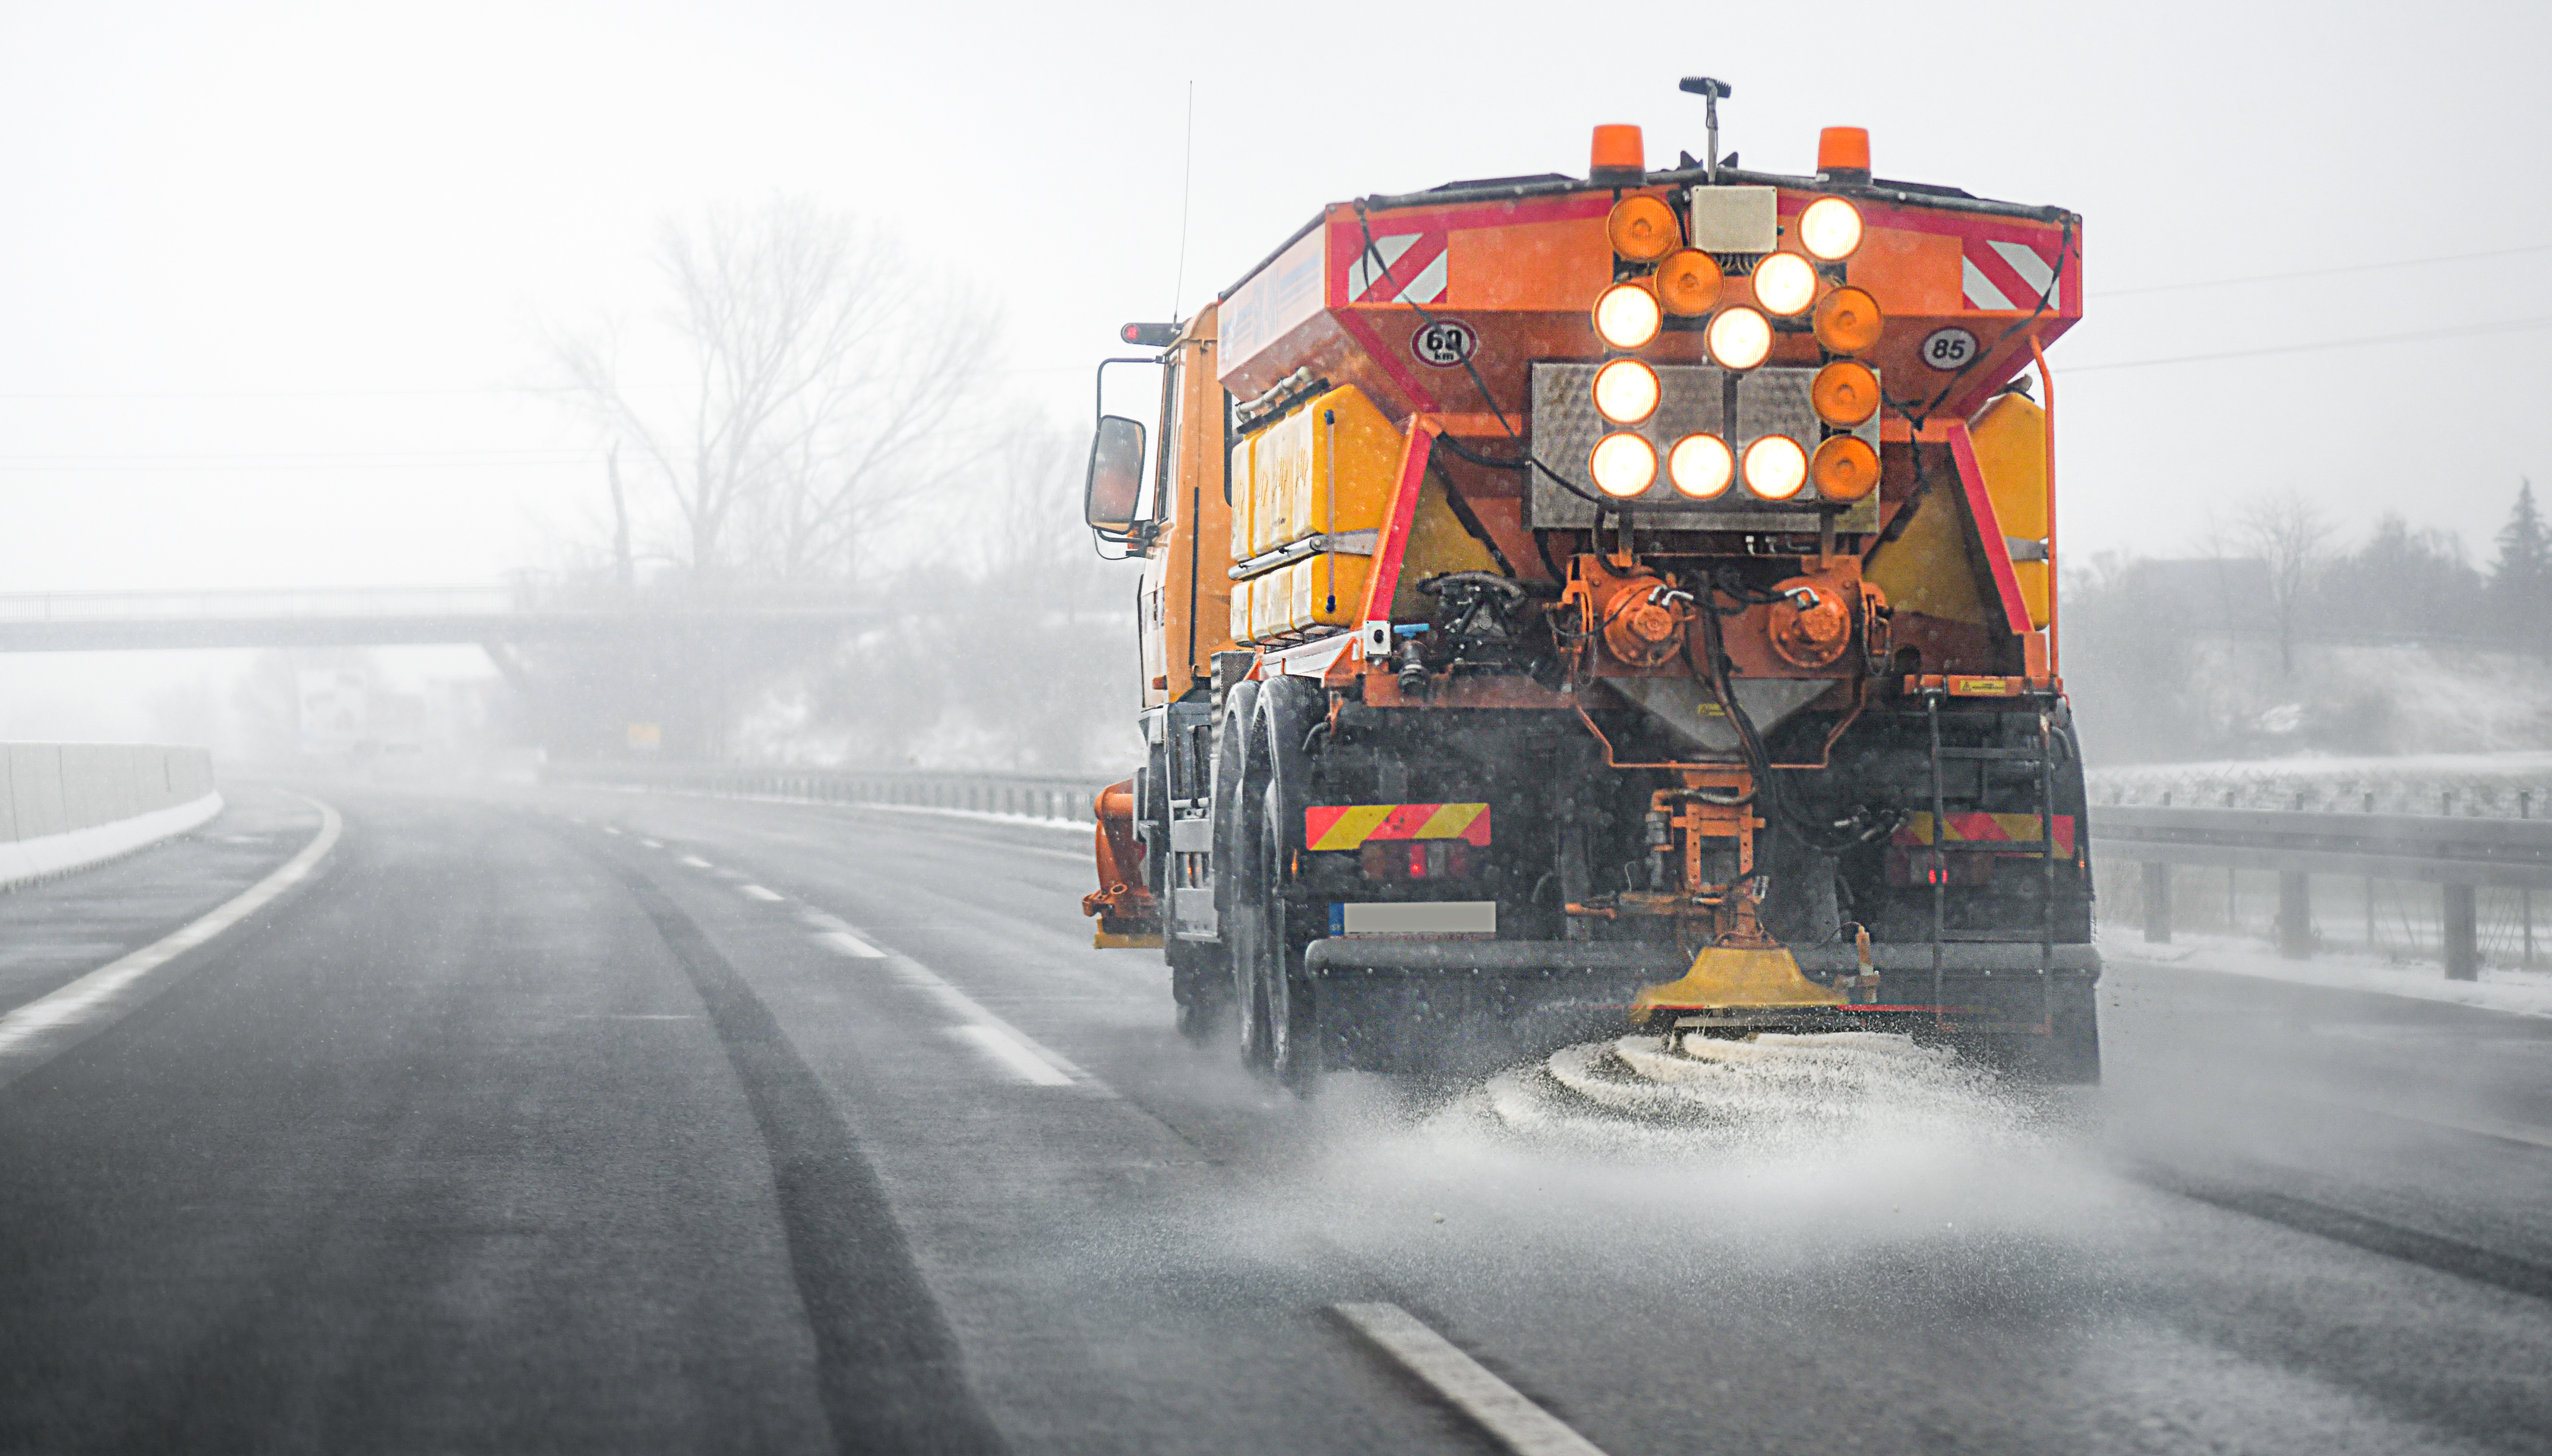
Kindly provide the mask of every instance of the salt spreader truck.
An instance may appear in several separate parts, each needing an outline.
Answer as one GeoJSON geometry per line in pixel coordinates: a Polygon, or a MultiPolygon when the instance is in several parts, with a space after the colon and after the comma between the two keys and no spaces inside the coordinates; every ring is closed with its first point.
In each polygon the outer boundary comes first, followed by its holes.
{"type": "Polygon", "coordinates": [[[1866,131],[1827,128],[1814,176],[1760,173],[1717,157],[1719,80],[1689,78],[1709,106],[1710,158],[1650,171],[1637,127],[1596,126],[1588,174],[1497,178],[1329,205],[1212,304],[1181,323],[1125,326],[1163,380],[1156,419],[1100,418],[1086,481],[1089,525],[1143,565],[1138,600],[1146,764],[1099,796],[1097,943],[1163,950],[1183,1030],[1234,1026],[1244,1060],[1297,1083],[1325,1068],[1398,1071],[1467,1067],[1629,1026],[1722,1035],[1859,1027],[1911,1030],[2053,1082],[2098,1078],[2083,773],[2059,668],[2048,346],[2080,316],[2082,233],[2075,213],[1872,176],[1866,131]]]}

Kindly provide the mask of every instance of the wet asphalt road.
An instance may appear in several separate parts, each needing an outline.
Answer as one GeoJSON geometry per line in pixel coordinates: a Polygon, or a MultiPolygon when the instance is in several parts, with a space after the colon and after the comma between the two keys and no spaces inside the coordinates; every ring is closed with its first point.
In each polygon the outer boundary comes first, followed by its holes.
{"type": "MultiPolygon", "coordinates": [[[[2164,968],[2120,967],[2105,984],[2109,1084],[2091,1095],[2036,1096],[1922,1067],[1859,1096],[1866,1116],[1802,1122],[1769,1085],[1754,1135],[1608,1114],[1526,1074],[1483,1088],[1341,1079],[1300,1102],[1174,1037],[1157,955],[1088,950],[1085,836],[944,816],[594,792],[469,798],[342,789],[345,839],[317,881],[190,958],[191,971],[140,1011],[0,1091],[0,1450],[1474,1451],[1495,1447],[1338,1322],[1333,1303],[1388,1300],[1410,1310],[1606,1451],[2389,1452],[2552,1449],[2552,1022],[2164,968]]],[[[315,810],[249,788],[198,837],[0,901],[0,1011],[218,904],[309,837],[315,810]]]]}

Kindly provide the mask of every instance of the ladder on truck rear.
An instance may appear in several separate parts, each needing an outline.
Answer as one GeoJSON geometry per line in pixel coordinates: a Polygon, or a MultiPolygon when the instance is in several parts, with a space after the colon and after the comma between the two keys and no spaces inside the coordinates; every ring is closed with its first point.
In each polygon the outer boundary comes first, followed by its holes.
{"type": "MultiPolygon", "coordinates": [[[[2038,743],[2033,747],[1944,745],[1942,734],[1943,687],[1927,687],[1923,694],[1928,727],[1930,802],[1932,822],[1926,877],[1932,899],[1931,926],[1932,999],[1936,1028],[1948,1024],[1944,998],[1948,858],[1950,853],[2038,854],[2041,868],[2040,948],[2037,971],[2042,1001],[2040,1032],[2054,1033],[2053,976],[2057,935],[2057,871],[2059,846],[2055,805],[2056,737],[2053,725],[2055,702],[2054,692],[2028,694],[2036,709],[2038,743]],[[1944,770],[1946,762],[1975,762],[1980,765],[1977,781],[1980,801],[1988,780],[1980,766],[1993,762],[2036,766],[2038,839],[2034,841],[1985,840],[1951,843],[1944,770]]],[[[2009,715],[1994,714],[1997,731],[2009,715]]],[[[2004,939],[1989,934],[1965,939],[2004,939]]]]}

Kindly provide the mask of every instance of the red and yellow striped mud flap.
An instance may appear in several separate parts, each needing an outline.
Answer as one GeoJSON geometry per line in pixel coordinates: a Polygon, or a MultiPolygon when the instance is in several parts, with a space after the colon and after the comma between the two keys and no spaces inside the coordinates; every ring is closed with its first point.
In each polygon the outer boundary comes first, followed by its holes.
{"type": "Polygon", "coordinates": [[[1316,805],[1306,808],[1306,848],[1318,852],[1356,850],[1369,840],[1397,841],[1402,840],[1457,839],[1482,848],[1491,843],[1491,807],[1485,803],[1316,805]]]}

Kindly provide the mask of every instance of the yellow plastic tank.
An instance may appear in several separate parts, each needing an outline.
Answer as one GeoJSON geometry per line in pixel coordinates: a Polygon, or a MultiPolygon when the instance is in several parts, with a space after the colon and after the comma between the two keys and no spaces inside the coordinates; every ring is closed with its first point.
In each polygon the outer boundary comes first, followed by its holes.
{"type": "Polygon", "coordinates": [[[2049,536],[2045,416],[2041,407],[2022,393],[2008,392],[1996,396],[1969,422],[1968,431],[1978,468],[2007,544],[2015,543],[2013,568],[2033,627],[2045,628],[2048,618],[2049,536]]]}
{"type": "Polygon", "coordinates": [[[1404,437],[1359,389],[1348,385],[1325,393],[1233,449],[1234,555],[1245,562],[1324,533],[1335,538],[1331,548],[1237,583],[1232,617],[1237,640],[1268,644],[1354,625],[1370,576],[1372,553],[1396,486],[1404,437]],[[1245,529],[1239,502],[1248,501],[1245,529]]]}

